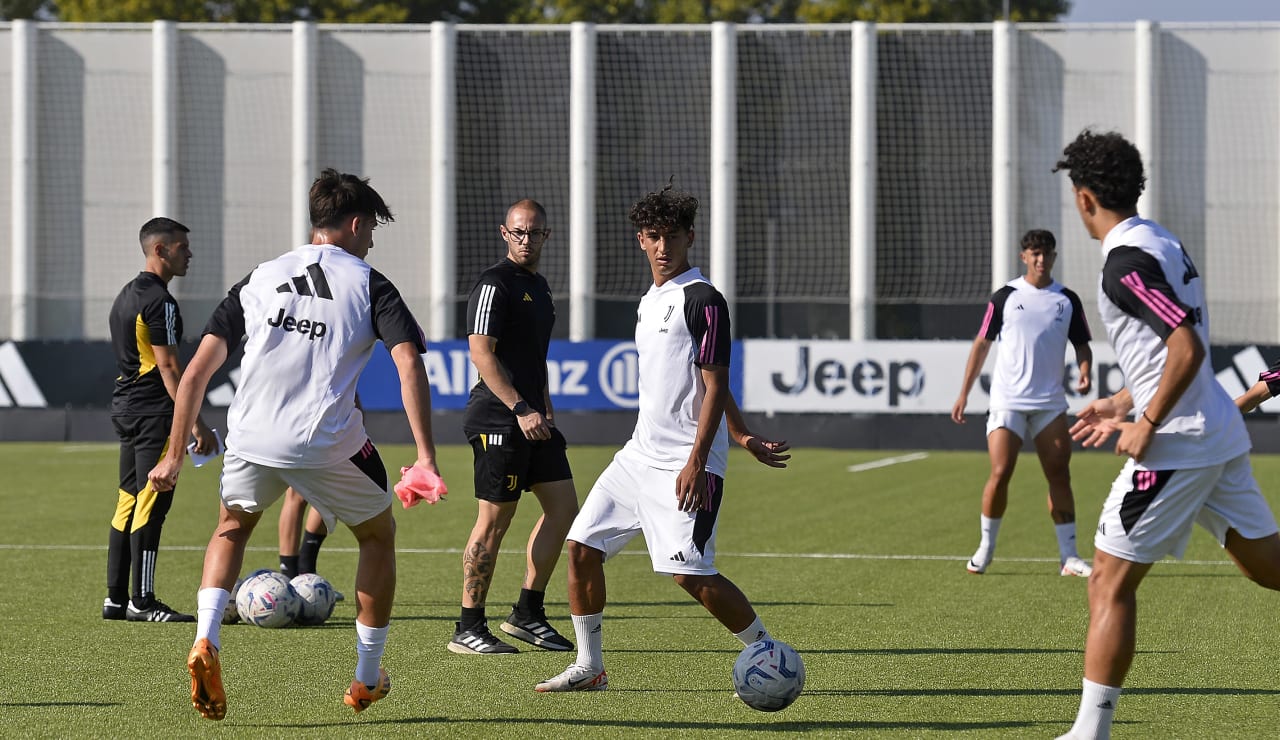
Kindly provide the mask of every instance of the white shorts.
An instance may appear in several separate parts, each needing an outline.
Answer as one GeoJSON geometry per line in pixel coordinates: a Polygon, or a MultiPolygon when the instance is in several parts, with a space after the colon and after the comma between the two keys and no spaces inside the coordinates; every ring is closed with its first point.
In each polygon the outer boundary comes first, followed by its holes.
{"type": "Polygon", "coordinates": [[[676,495],[676,481],[679,471],[657,469],[618,453],[596,482],[584,502],[568,534],[568,539],[602,551],[606,560],[619,552],[637,534],[642,532],[655,572],[672,574],[715,575],[714,557],[717,516],[722,494],[722,478],[713,474],[707,474],[711,508],[695,512],[680,511],[676,495]]]}
{"type": "Polygon", "coordinates": [[[1033,439],[1059,416],[1063,414],[1065,410],[990,410],[988,416],[986,431],[988,436],[998,429],[1003,428],[1008,429],[1022,440],[1033,439]]]}
{"type": "Polygon", "coordinates": [[[1277,523],[1253,476],[1247,452],[1221,465],[1180,470],[1148,470],[1130,458],[1116,479],[1104,504],[1095,539],[1095,548],[1136,563],[1153,563],[1168,555],[1181,558],[1188,543],[1193,523],[1198,523],[1211,533],[1220,544],[1224,544],[1227,531],[1234,528],[1245,539],[1258,539],[1277,533],[1277,523]]]}
{"type": "Polygon", "coordinates": [[[264,511],[282,495],[290,485],[321,514],[329,531],[333,531],[337,520],[353,527],[376,516],[389,507],[394,499],[387,487],[387,475],[377,451],[371,442],[353,457],[325,468],[277,468],[247,461],[228,451],[225,455],[220,487],[222,502],[228,509],[254,513],[264,511]]]}

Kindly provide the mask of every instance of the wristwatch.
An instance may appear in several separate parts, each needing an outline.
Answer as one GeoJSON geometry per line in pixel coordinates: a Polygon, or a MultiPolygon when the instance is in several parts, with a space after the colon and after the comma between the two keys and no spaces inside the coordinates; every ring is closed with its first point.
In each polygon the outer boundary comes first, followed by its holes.
{"type": "Polygon", "coordinates": [[[530,411],[527,402],[522,399],[516,402],[512,409],[513,414],[519,417],[524,415],[530,411]]]}

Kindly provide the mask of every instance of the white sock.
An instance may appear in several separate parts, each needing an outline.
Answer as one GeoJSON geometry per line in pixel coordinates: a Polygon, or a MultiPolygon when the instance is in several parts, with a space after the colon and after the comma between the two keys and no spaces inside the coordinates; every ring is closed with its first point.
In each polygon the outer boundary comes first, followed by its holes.
{"type": "Polygon", "coordinates": [[[979,550],[989,556],[994,553],[995,544],[1002,518],[992,518],[982,515],[980,519],[981,533],[981,538],[979,550]]]}
{"type": "Polygon", "coordinates": [[[355,679],[370,687],[376,686],[379,678],[379,667],[384,651],[390,624],[382,627],[371,627],[356,621],[358,660],[355,673],[355,679]]]}
{"type": "Polygon", "coordinates": [[[1080,709],[1070,732],[1071,737],[1083,740],[1109,740],[1114,711],[1122,688],[1103,685],[1084,679],[1080,709]]]}
{"type": "Polygon", "coordinates": [[[1058,542],[1060,554],[1060,561],[1064,562],[1069,558],[1078,557],[1078,552],[1076,542],[1076,526],[1074,522],[1069,523],[1055,524],[1055,532],[1058,542]]]}
{"type": "Polygon", "coordinates": [[[571,616],[578,645],[578,657],[575,664],[586,668],[603,669],[602,644],[602,613],[582,616],[575,615],[571,616]]]}
{"type": "Polygon", "coordinates": [[[763,626],[761,619],[757,615],[754,621],[746,629],[741,632],[735,633],[735,637],[741,641],[746,647],[760,640],[769,639],[769,635],[767,631],[763,626]]]}
{"type": "Polygon", "coordinates": [[[196,639],[208,639],[216,649],[220,649],[220,630],[225,609],[230,599],[230,593],[223,588],[201,588],[197,595],[198,600],[197,617],[197,630],[196,639]]]}

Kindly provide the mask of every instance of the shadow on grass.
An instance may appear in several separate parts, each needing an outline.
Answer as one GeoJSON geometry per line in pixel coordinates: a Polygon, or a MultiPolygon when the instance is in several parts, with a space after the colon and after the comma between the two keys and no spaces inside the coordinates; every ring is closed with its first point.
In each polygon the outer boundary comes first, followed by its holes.
{"type": "MultiPolygon", "coordinates": [[[[552,727],[638,729],[674,731],[749,731],[755,733],[781,733],[789,735],[809,731],[867,729],[931,730],[948,732],[977,731],[989,729],[1010,729],[1039,727],[1043,724],[1060,725],[1064,723],[1014,722],[909,722],[806,721],[768,723],[752,722],[645,721],[631,720],[518,718],[471,718],[424,717],[393,720],[361,721],[361,725],[384,725],[388,726],[445,724],[458,725],[469,723],[479,724],[536,725],[542,732],[552,727]]],[[[351,722],[317,722],[313,723],[243,723],[244,727],[285,728],[301,729],[338,726],[349,727],[351,722]]]]}
{"type": "MultiPolygon", "coordinates": [[[[828,696],[835,697],[988,697],[1049,696],[1079,697],[1080,688],[1053,689],[1047,688],[957,688],[921,689],[807,689],[803,692],[806,697],[828,696]]],[[[1280,690],[1212,687],[1145,687],[1141,688],[1125,688],[1124,695],[1146,695],[1155,696],[1178,695],[1205,696],[1265,696],[1280,695],[1280,690]]]]}
{"type": "Polygon", "coordinates": [[[0,707],[31,708],[62,707],[70,707],[93,708],[122,706],[123,704],[119,702],[85,702],[63,701],[48,701],[44,702],[0,702],[0,707]]]}
{"type": "Polygon", "coordinates": [[[913,647],[911,648],[849,648],[827,649],[807,649],[801,652],[805,654],[845,655],[1011,655],[1034,654],[1083,654],[1083,648],[1076,649],[979,647],[966,648],[924,647],[913,647]]]}

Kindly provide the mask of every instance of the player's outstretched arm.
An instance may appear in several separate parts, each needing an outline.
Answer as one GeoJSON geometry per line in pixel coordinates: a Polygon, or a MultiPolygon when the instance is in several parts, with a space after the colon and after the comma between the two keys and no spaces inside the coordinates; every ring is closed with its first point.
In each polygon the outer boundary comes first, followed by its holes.
{"type": "Polygon", "coordinates": [[[775,441],[764,438],[750,431],[732,393],[727,393],[725,413],[729,433],[734,442],[748,451],[760,462],[771,467],[784,468],[791,456],[784,453],[790,449],[789,443],[784,440],[775,441]]]}
{"type": "Polygon", "coordinates": [[[1242,413],[1249,413],[1256,409],[1259,405],[1272,397],[1268,384],[1261,380],[1256,383],[1244,393],[1234,399],[1237,406],[1242,413]]]}
{"type": "Polygon", "coordinates": [[[436,460],[436,451],[432,433],[430,389],[422,359],[413,342],[400,342],[389,350],[399,375],[403,404],[417,450],[416,464],[439,476],[436,460]]]}
{"type": "Polygon", "coordinates": [[[226,360],[228,353],[226,339],[212,334],[206,334],[202,339],[194,357],[182,375],[176,394],[174,412],[167,452],[149,473],[148,477],[155,491],[166,491],[174,488],[185,454],[185,440],[196,419],[210,379],[226,360]]]}

